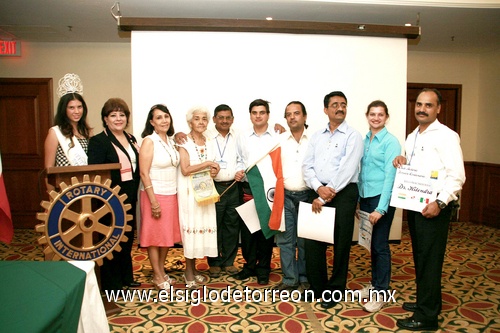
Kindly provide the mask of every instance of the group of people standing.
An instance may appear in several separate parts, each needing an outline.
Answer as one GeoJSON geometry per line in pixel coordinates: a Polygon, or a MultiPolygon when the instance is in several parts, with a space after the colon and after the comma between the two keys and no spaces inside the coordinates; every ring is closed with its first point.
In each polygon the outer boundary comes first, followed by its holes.
{"type": "MultiPolygon", "coordinates": [[[[251,233],[236,211],[236,207],[254,198],[244,171],[257,162],[272,147],[280,146],[285,193],[285,231],[276,234],[276,242],[279,247],[283,279],[275,288],[280,290],[311,289],[319,298],[325,290],[342,291],[346,290],[350,250],[356,209],[368,212],[373,228],[371,247],[371,283],[360,291],[364,299],[372,291],[389,291],[391,275],[391,253],[388,240],[395,209],[389,203],[397,166],[407,164],[427,170],[439,171],[439,181],[434,184],[439,197],[421,212],[409,212],[408,216],[417,279],[417,297],[415,303],[405,302],[402,308],[415,313],[410,318],[397,320],[398,326],[412,330],[437,329],[437,319],[441,308],[440,281],[451,208],[465,180],[462,155],[458,135],[437,121],[442,98],[437,90],[424,89],[417,98],[415,114],[420,126],[408,137],[405,145],[406,157],[402,156],[399,141],[384,127],[390,116],[387,105],[380,99],[369,104],[365,114],[370,129],[364,139],[359,132],[346,123],[347,97],[340,91],[331,92],[324,97],[324,112],[328,118],[328,125],[313,134],[308,132],[306,107],[299,101],[292,101],[286,107],[284,114],[289,130],[268,124],[270,113],[269,102],[259,98],[250,103],[249,112],[252,128],[238,134],[232,127],[234,116],[230,106],[223,104],[216,107],[212,119],[216,128],[207,131],[210,113],[204,106],[189,109],[185,118],[191,130],[174,138],[173,116],[165,105],[154,105],[148,113],[140,149],[134,136],[126,132],[131,111],[122,99],[112,98],[104,104],[101,114],[104,131],[94,136],[86,121],[87,107],[81,95],[73,91],[61,96],[55,120],[46,141],[46,167],[121,162],[121,169],[112,172],[112,185],[120,185],[120,194],[127,194],[126,202],[132,205],[130,212],[134,217],[127,242],[112,260],[105,259],[101,271],[102,289],[118,289],[140,285],[133,280],[131,250],[135,228],[135,205],[139,191],[141,218],[138,236],[140,245],[147,248],[153,272],[152,283],[159,289],[169,290],[176,281],[165,273],[164,266],[169,248],[182,241],[186,265],[184,276],[186,287],[196,288],[207,279],[196,268],[195,259],[208,257],[210,278],[218,278],[223,271],[241,281],[255,276],[260,285],[268,285],[274,237],[266,238],[261,230],[251,233]],[[296,236],[299,202],[311,202],[313,212],[320,212],[323,206],[334,207],[336,211],[334,234],[334,259],[331,274],[327,268],[326,251],[329,244],[296,236]],[[191,182],[192,174],[207,170],[220,197],[217,203],[199,204],[191,182]],[[240,236],[244,265],[240,271],[234,265],[240,236]]],[[[375,312],[385,305],[385,301],[374,299],[362,305],[366,311],[375,312]]],[[[335,300],[323,300],[321,307],[330,308],[336,305],[335,300]]]]}

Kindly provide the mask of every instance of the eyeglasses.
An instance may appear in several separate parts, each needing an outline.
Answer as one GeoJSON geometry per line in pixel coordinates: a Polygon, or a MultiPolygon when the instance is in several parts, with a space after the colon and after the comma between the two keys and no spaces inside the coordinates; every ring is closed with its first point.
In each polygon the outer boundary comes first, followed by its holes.
{"type": "Polygon", "coordinates": [[[329,107],[335,109],[341,108],[343,109],[347,107],[347,103],[341,102],[343,103],[334,102],[336,103],[332,103],[329,107]]]}
{"type": "Polygon", "coordinates": [[[233,119],[233,116],[216,116],[216,119],[222,121],[224,120],[229,121],[233,119]]]}

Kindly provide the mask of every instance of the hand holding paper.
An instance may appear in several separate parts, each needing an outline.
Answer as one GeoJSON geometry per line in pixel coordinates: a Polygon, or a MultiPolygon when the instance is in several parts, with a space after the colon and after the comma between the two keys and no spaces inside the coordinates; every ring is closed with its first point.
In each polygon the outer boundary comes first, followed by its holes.
{"type": "Polygon", "coordinates": [[[298,223],[298,237],[320,241],[332,244],[334,243],[334,238],[335,212],[335,208],[323,206],[320,213],[314,213],[312,210],[312,205],[304,202],[299,202],[298,223]]]}

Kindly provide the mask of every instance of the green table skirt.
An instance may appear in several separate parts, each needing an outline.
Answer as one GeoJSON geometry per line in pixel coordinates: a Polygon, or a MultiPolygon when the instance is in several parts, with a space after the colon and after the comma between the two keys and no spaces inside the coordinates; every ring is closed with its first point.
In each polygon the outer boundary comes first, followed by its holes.
{"type": "Polygon", "coordinates": [[[77,332],[81,306],[85,287],[86,273],[82,270],[66,262],[6,261],[0,261],[0,331],[13,333],[18,332],[28,333],[41,332],[61,332],[66,333],[77,332]]]}

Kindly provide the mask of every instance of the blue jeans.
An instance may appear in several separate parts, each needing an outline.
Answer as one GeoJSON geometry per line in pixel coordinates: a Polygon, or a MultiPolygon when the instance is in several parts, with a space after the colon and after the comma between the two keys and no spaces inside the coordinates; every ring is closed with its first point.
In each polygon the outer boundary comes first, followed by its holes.
{"type": "MultiPolygon", "coordinates": [[[[371,250],[372,285],[375,290],[389,290],[389,286],[391,277],[391,252],[388,240],[391,227],[395,211],[395,207],[389,206],[388,210],[373,227],[372,235],[371,250]]],[[[379,202],[380,196],[379,194],[378,196],[360,199],[360,209],[368,213],[372,213],[376,208],[379,202]]]]}
{"type": "Polygon", "coordinates": [[[307,282],[305,262],[304,239],[297,237],[297,224],[299,203],[302,201],[307,202],[309,194],[309,190],[299,191],[291,191],[285,190],[284,213],[285,211],[285,231],[276,235],[276,243],[280,250],[280,259],[283,276],[283,283],[290,285],[296,285],[303,282],[307,282]]]}

